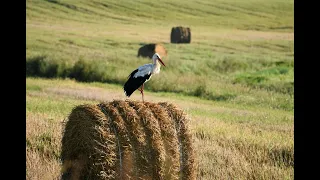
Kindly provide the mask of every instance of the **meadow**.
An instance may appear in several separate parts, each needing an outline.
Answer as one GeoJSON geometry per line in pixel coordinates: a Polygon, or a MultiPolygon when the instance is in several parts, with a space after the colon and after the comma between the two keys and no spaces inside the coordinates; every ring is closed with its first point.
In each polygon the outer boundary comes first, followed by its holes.
{"type": "MultiPolygon", "coordinates": [[[[294,165],[293,121],[294,115],[294,65],[293,0],[251,0],[241,1],[231,0],[225,1],[219,0],[212,2],[208,0],[197,1],[191,0],[185,2],[164,0],[151,2],[145,0],[135,1],[92,1],[26,0],[26,7],[26,126],[26,150],[27,154],[26,179],[53,179],[59,176],[61,140],[64,120],[75,106],[82,104],[96,104],[102,101],[110,101],[114,99],[125,99],[122,87],[129,73],[142,64],[150,63],[150,59],[137,57],[138,48],[147,43],[162,43],[168,51],[168,56],[163,58],[167,67],[162,67],[159,75],[154,76],[146,85],[145,100],[155,102],[165,101],[176,104],[185,110],[190,117],[198,163],[198,179],[293,179],[294,165]],[[191,27],[191,44],[170,44],[171,28],[178,25],[191,27]]],[[[141,100],[140,94],[136,91],[131,98],[141,100]]]]}

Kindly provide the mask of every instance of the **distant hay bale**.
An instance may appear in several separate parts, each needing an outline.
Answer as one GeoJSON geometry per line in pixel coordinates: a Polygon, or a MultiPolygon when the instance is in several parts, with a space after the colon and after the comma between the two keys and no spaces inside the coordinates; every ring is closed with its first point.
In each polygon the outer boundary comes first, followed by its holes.
{"type": "Polygon", "coordinates": [[[62,179],[95,179],[99,180],[112,179],[196,179],[195,155],[192,143],[192,137],[188,125],[188,120],[185,114],[182,110],[171,104],[165,102],[157,103],[115,100],[111,102],[101,103],[97,105],[80,105],[74,108],[70,114],[66,122],[62,142],[62,146],[61,159],[63,164],[62,171],[62,179]]]}
{"type": "Polygon", "coordinates": [[[167,51],[163,44],[158,44],[159,43],[155,44],[147,44],[139,48],[137,57],[147,57],[152,58],[153,54],[156,53],[157,53],[163,58],[167,56],[167,51]]]}
{"type": "Polygon", "coordinates": [[[180,27],[173,27],[171,31],[171,43],[190,43],[191,41],[191,31],[189,27],[184,27],[178,26],[180,27]]]}

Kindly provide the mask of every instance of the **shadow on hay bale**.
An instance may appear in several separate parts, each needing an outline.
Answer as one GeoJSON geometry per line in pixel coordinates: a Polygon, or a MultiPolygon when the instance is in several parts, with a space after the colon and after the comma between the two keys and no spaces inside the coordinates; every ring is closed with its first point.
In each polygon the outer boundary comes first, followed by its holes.
{"type": "Polygon", "coordinates": [[[166,57],[167,55],[167,51],[164,46],[165,45],[159,44],[146,44],[139,48],[137,57],[145,57],[152,58],[152,57],[154,53],[158,53],[161,57],[166,57]]]}
{"type": "Polygon", "coordinates": [[[164,102],[157,103],[115,100],[111,102],[101,103],[97,105],[81,105],[74,108],[70,114],[66,123],[62,141],[62,148],[61,159],[63,164],[62,171],[62,179],[166,179],[196,179],[196,175],[195,156],[192,143],[192,137],[188,127],[188,120],[184,112],[172,104],[164,102]]]}
{"type": "Polygon", "coordinates": [[[178,26],[180,27],[173,27],[171,31],[171,43],[190,43],[191,41],[191,31],[189,27],[184,27],[178,26]]]}

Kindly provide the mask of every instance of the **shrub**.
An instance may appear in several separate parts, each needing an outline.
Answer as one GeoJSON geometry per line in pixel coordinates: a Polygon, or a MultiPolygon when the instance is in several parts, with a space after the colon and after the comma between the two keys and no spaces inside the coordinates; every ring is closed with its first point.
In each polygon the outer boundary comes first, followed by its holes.
{"type": "Polygon", "coordinates": [[[68,77],[68,75],[71,69],[71,67],[68,63],[68,62],[61,59],[60,60],[49,58],[48,57],[44,55],[39,55],[41,56],[36,56],[26,60],[26,76],[37,76],[49,78],[58,77],[68,77]]]}

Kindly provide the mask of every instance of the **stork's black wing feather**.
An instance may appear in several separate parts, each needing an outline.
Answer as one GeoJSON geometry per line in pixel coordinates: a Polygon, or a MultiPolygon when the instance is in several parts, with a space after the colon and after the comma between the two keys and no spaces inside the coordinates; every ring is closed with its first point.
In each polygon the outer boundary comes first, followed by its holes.
{"type": "Polygon", "coordinates": [[[133,92],[137,89],[145,82],[150,78],[151,74],[152,73],[146,74],[148,75],[138,77],[134,77],[134,74],[138,72],[138,69],[134,70],[129,76],[127,81],[124,85],[124,91],[127,97],[130,97],[133,92]]]}
{"type": "Polygon", "coordinates": [[[138,69],[135,69],[133,72],[132,71],[128,77],[128,80],[129,78],[134,76],[134,74],[138,72],[138,69]]]}

